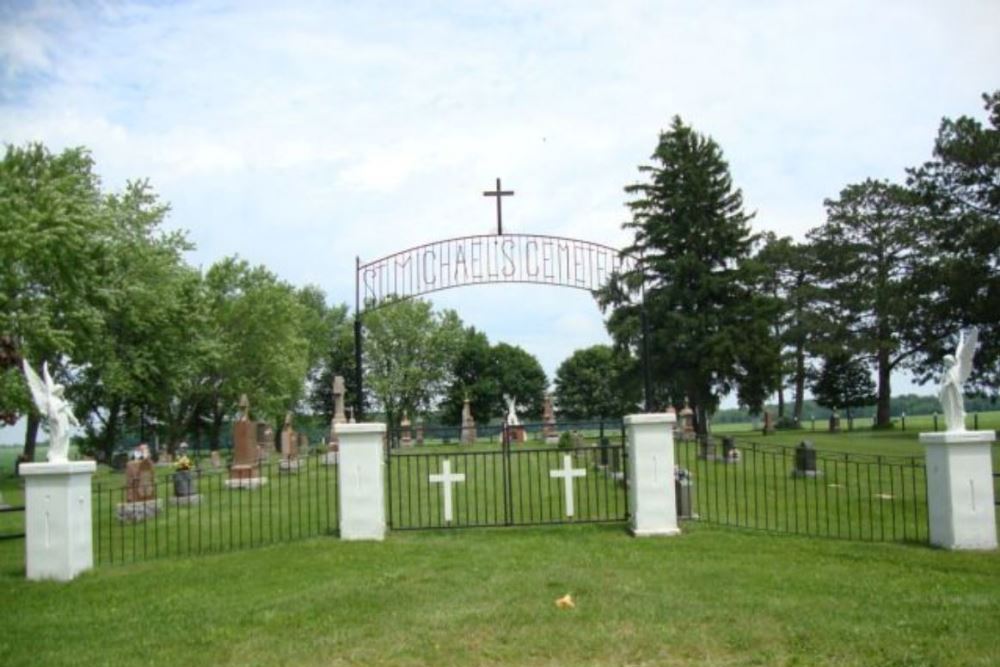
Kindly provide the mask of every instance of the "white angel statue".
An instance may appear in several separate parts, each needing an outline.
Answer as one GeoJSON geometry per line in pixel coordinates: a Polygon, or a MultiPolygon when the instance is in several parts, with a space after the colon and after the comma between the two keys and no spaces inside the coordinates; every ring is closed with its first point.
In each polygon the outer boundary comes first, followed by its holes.
{"type": "Polygon", "coordinates": [[[946,427],[946,431],[953,432],[965,431],[965,416],[963,396],[963,385],[970,375],[972,368],[972,361],[978,339],[978,332],[977,328],[972,328],[967,336],[961,333],[955,355],[946,355],[944,359],[947,365],[941,379],[939,395],[946,427]]]}
{"type": "Polygon", "coordinates": [[[28,362],[24,359],[23,366],[28,384],[35,404],[43,416],[47,418],[49,427],[49,445],[47,459],[50,463],[68,462],[69,426],[79,427],[79,423],[73,414],[69,404],[64,397],[64,386],[54,382],[49,373],[46,362],[43,366],[44,381],[34,372],[28,362]]]}
{"type": "Polygon", "coordinates": [[[520,422],[516,413],[516,399],[505,394],[504,399],[508,406],[508,413],[506,419],[506,424],[509,426],[519,426],[520,422]]]}

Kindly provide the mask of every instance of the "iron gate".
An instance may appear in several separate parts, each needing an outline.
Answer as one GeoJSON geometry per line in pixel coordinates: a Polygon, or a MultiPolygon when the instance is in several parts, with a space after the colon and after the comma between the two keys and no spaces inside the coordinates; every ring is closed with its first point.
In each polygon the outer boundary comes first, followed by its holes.
{"type": "Polygon", "coordinates": [[[571,523],[620,522],[628,519],[629,512],[625,481],[627,477],[627,458],[623,445],[607,443],[559,448],[519,442],[505,433],[500,445],[435,445],[416,448],[388,448],[387,453],[388,520],[390,528],[398,530],[440,528],[520,526],[571,523]]]}

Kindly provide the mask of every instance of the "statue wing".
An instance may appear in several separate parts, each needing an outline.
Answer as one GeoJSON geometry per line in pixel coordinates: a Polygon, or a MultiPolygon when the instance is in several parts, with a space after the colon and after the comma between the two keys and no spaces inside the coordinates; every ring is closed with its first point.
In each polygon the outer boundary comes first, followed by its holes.
{"type": "MultiPolygon", "coordinates": [[[[35,404],[39,411],[44,415],[48,415],[48,400],[49,394],[46,384],[34,371],[26,359],[24,359],[22,364],[30,391],[35,404]]],[[[47,366],[43,370],[44,374],[48,377],[47,366]]]]}
{"type": "Polygon", "coordinates": [[[956,354],[956,358],[959,368],[959,380],[962,384],[967,380],[971,373],[972,369],[972,362],[978,340],[978,328],[972,328],[967,336],[962,336],[956,354]]]}

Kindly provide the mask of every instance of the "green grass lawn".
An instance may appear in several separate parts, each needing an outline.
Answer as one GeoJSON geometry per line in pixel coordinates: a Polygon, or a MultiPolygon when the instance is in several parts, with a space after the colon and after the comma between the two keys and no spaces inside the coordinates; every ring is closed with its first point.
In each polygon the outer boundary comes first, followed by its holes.
{"type": "Polygon", "coordinates": [[[681,537],[634,540],[616,525],[394,533],[383,543],[348,543],[326,538],[203,557],[166,559],[96,570],[67,585],[26,582],[10,555],[15,546],[0,544],[0,664],[10,667],[25,665],[445,665],[517,664],[544,665],[996,665],[1000,660],[1000,558],[996,554],[954,553],[898,544],[872,544],[772,535],[686,524],[681,537]],[[572,610],[557,610],[553,600],[570,592],[578,605],[572,610]]]}

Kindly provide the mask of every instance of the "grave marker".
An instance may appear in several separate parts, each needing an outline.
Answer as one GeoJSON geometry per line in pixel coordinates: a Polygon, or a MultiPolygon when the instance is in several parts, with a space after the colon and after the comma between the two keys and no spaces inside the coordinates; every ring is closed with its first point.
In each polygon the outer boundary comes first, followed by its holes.
{"type": "Polygon", "coordinates": [[[451,473],[451,463],[449,459],[445,459],[442,463],[442,473],[438,474],[429,474],[429,483],[440,483],[442,487],[444,511],[444,520],[449,524],[453,519],[453,484],[458,483],[465,482],[466,478],[465,473],[451,473]]]}
{"type": "Polygon", "coordinates": [[[550,478],[563,479],[566,516],[571,517],[575,516],[573,478],[586,476],[586,468],[572,468],[572,456],[567,454],[563,458],[563,468],[550,471],[550,478]]]}

